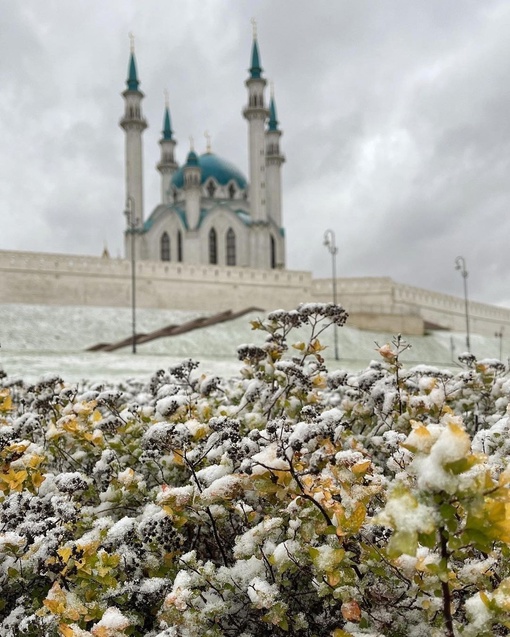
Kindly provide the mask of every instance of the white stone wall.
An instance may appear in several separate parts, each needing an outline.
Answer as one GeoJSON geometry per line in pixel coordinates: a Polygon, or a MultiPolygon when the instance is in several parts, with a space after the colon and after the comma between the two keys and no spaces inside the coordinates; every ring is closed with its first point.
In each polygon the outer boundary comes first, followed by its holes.
{"type": "MultiPolygon", "coordinates": [[[[239,310],[253,305],[265,310],[280,308],[292,309],[302,300],[310,299],[311,292],[311,274],[307,272],[265,271],[246,268],[180,264],[149,261],[139,261],[136,265],[137,306],[145,307],[200,310],[214,312],[228,309],[239,310]]],[[[131,302],[131,265],[129,260],[49,254],[0,251],[0,303],[9,303],[114,306],[129,306],[131,302]]]]}
{"type": "MultiPolygon", "coordinates": [[[[259,270],[250,268],[184,264],[152,261],[137,261],[136,266],[137,306],[142,307],[185,309],[211,312],[257,306],[264,310],[292,309],[302,302],[317,301],[327,302],[332,300],[331,279],[312,280],[311,272],[278,270],[259,270]]],[[[131,302],[131,264],[129,260],[56,254],[0,251],[0,303],[114,306],[129,306],[131,302]]],[[[397,283],[386,277],[337,279],[337,299],[351,315],[349,325],[371,330],[417,334],[422,330],[424,321],[459,332],[465,332],[464,299],[397,283]]],[[[492,335],[502,327],[510,331],[510,309],[474,302],[469,303],[471,333],[492,335]]]]}
{"type": "MultiPolygon", "coordinates": [[[[404,316],[420,316],[424,322],[446,329],[458,332],[465,332],[466,324],[465,303],[463,298],[431,291],[416,287],[397,283],[388,277],[368,277],[352,279],[337,279],[337,299],[350,313],[390,314],[404,316]]],[[[469,301],[468,305],[470,326],[470,332],[482,334],[492,335],[502,327],[510,328],[510,309],[469,301]]],[[[313,281],[313,295],[317,300],[327,301],[332,299],[332,279],[319,279],[313,281]]]]}

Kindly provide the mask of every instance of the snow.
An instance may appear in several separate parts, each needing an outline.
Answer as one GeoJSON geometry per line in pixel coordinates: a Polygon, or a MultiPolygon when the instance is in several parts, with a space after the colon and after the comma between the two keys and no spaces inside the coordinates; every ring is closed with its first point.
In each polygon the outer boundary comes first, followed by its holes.
{"type": "Polygon", "coordinates": [[[125,516],[115,523],[108,531],[107,537],[111,540],[116,541],[122,540],[126,535],[136,527],[136,523],[135,519],[127,516],[125,516]]]}
{"type": "Polygon", "coordinates": [[[256,547],[264,543],[264,541],[271,537],[273,531],[278,531],[283,525],[283,519],[279,517],[272,517],[264,520],[251,529],[236,538],[234,550],[234,556],[238,559],[251,555],[256,552],[256,547]]]}
{"type": "Polygon", "coordinates": [[[491,569],[496,563],[496,559],[493,557],[488,557],[485,559],[477,560],[471,559],[467,560],[459,571],[459,576],[463,579],[475,583],[480,576],[491,570],[491,569]]]}
{"type": "Polygon", "coordinates": [[[26,545],[26,537],[22,536],[15,532],[10,531],[0,534],[0,549],[4,550],[4,548],[9,546],[21,548],[26,545]]]}
{"type": "MultiPolygon", "coordinates": [[[[108,607],[104,613],[101,619],[96,625],[96,628],[103,627],[110,631],[122,631],[129,626],[130,623],[128,618],[123,615],[117,608],[113,607],[108,607]]],[[[94,628],[92,632],[94,635],[94,628]]]]}
{"type": "Polygon", "coordinates": [[[452,493],[456,490],[461,480],[466,480],[466,476],[457,476],[446,470],[445,465],[458,461],[466,457],[471,449],[471,441],[469,435],[463,430],[461,418],[447,415],[442,418],[442,425],[416,428],[409,437],[407,442],[417,446],[417,454],[412,463],[411,468],[416,474],[419,488],[437,491],[445,491],[452,493]],[[417,436],[417,431],[423,430],[430,435],[417,436]],[[419,454],[429,451],[426,455],[419,454]]]}
{"type": "Polygon", "coordinates": [[[487,606],[482,599],[479,593],[478,593],[466,600],[465,605],[466,611],[470,624],[465,634],[470,635],[474,637],[489,626],[490,626],[492,614],[487,606]]]}
{"type": "Polygon", "coordinates": [[[263,560],[251,555],[251,557],[247,559],[240,559],[230,567],[221,567],[218,571],[217,575],[218,581],[224,584],[231,584],[234,580],[240,588],[246,588],[249,582],[256,578],[262,578],[265,573],[265,566],[263,560]]]}
{"type": "Polygon", "coordinates": [[[416,532],[431,533],[435,528],[435,524],[436,514],[433,508],[418,502],[411,494],[404,492],[398,494],[398,497],[391,497],[387,503],[384,511],[377,516],[377,522],[389,526],[404,530],[410,533],[416,532]]]}
{"type": "Polygon", "coordinates": [[[238,475],[226,475],[216,480],[208,487],[202,491],[201,496],[203,503],[211,503],[218,499],[224,499],[229,500],[233,499],[239,495],[242,489],[243,478],[238,475]]]}
{"type": "MultiPolygon", "coordinates": [[[[251,342],[253,338],[250,321],[261,317],[257,313],[249,314],[233,321],[140,345],[136,356],[132,355],[129,348],[110,353],[86,352],[86,348],[98,342],[112,342],[131,333],[131,312],[129,308],[69,307],[38,305],[4,304],[0,306],[0,339],[2,350],[2,365],[10,377],[21,376],[28,381],[37,381],[51,369],[69,381],[78,382],[85,378],[99,381],[135,378],[148,380],[156,369],[179,363],[182,359],[191,357],[201,362],[200,370],[224,377],[239,373],[241,367],[236,354],[238,344],[251,342]]],[[[438,365],[451,369],[456,367],[451,358],[451,338],[459,352],[466,337],[462,334],[437,332],[429,336],[412,338],[412,353],[404,353],[403,360],[420,360],[425,368],[429,365],[438,365]]],[[[387,340],[387,334],[356,330],[348,325],[337,331],[343,369],[363,369],[373,356],[373,342],[387,340]]],[[[146,332],[173,323],[180,323],[206,313],[138,308],[137,313],[137,326],[140,332],[146,332]]],[[[494,338],[472,335],[474,351],[481,356],[494,357],[499,351],[499,344],[494,338]]],[[[327,330],[319,339],[328,348],[322,353],[334,368],[333,331],[327,330]]]]}
{"type": "Polygon", "coordinates": [[[291,564],[291,557],[301,552],[301,548],[299,543],[293,540],[287,540],[274,547],[272,555],[275,565],[280,569],[286,565],[291,564]]]}
{"type": "Polygon", "coordinates": [[[270,608],[278,598],[279,592],[278,586],[274,584],[270,584],[265,580],[255,576],[249,583],[247,591],[251,602],[258,608],[270,608]]]}
{"type": "Polygon", "coordinates": [[[196,472],[196,476],[201,484],[210,485],[215,481],[225,476],[231,474],[233,466],[231,460],[226,459],[219,464],[211,465],[196,472]]]}
{"type": "Polygon", "coordinates": [[[277,445],[273,443],[266,447],[260,452],[252,456],[253,465],[252,472],[253,475],[260,475],[266,473],[268,469],[277,470],[289,470],[289,463],[284,459],[277,457],[277,445]]]}

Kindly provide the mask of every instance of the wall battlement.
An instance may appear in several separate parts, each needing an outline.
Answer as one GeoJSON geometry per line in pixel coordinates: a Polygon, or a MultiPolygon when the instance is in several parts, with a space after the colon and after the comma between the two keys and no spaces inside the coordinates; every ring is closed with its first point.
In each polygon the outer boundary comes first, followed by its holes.
{"type": "MultiPolygon", "coordinates": [[[[466,330],[465,301],[461,298],[395,282],[390,277],[368,277],[353,279],[345,278],[337,280],[337,294],[339,302],[352,312],[365,312],[372,313],[385,312],[399,316],[421,316],[425,328],[429,325],[448,330],[462,332],[466,330]]],[[[502,327],[510,328],[510,309],[469,300],[468,305],[471,332],[492,335],[502,327]]],[[[320,301],[330,299],[332,295],[332,279],[317,279],[313,281],[313,292],[320,301]]]]}
{"type": "MultiPolygon", "coordinates": [[[[136,266],[137,307],[167,308],[213,312],[231,309],[235,311],[255,305],[268,310],[280,308],[292,309],[302,302],[315,301],[327,302],[332,299],[332,279],[313,279],[309,271],[271,270],[147,261],[137,261],[136,266]]],[[[127,260],[75,255],[5,251],[0,251],[0,303],[12,303],[125,307],[131,304],[131,263],[127,260]]],[[[337,299],[350,313],[349,325],[369,330],[420,334],[428,325],[459,332],[465,331],[465,308],[464,299],[394,282],[390,277],[337,278],[337,299]]],[[[510,329],[510,309],[469,301],[470,328],[473,333],[493,334],[502,327],[510,329]]]]}

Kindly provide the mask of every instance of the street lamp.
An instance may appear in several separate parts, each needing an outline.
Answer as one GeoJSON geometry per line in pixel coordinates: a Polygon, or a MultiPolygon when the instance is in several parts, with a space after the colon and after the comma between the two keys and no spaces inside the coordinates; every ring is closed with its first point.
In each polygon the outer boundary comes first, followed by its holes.
{"type": "MultiPolygon", "coordinates": [[[[333,303],[337,305],[336,272],[336,255],[338,251],[336,244],[335,234],[333,230],[327,229],[324,234],[323,244],[326,246],[330,253],[332,258],[332,276],[333,298],[333,303]]],[[[338,344],[337,325],[333,324],[334,334],[334,344],[335,360],[339,361],[338,344]]]]}
{"type": "Polygon", "coordinates": [[[126,203],[126,208],[125,212],[127,223],[128,232],[131,236],[131,248],[130,252],[131,262],[131,290],[132,312],[132,353],[136,355],[136,279],[135,246],[135,234],[137,229],[138,221],[135,215],[135,202],[133,196],[127,196],[126,203]]]}
{"type": "Polygon", "coordinates": [[[458,256],[455,260],[455,269],[460,271],[463,278],[464,288],[465,311],[466,327],[466,342],[468,353],[471,353],[470,344],[469,320],[468,301],[467,281],[468,273],[466,269],[466,265],[465,260],[463,256],[458,256]]]}
{"type": "Polygon", "coordinates": [[[499,331],[495,332],[495,337],[499,339],[499,360],[502,361],[502,343],[504,327],[502,326],[501,326],[499,331]]]}

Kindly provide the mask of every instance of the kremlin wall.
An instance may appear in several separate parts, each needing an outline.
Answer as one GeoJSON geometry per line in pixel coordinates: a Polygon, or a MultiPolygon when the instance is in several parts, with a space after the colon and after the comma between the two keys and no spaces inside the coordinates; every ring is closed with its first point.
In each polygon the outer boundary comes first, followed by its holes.
{"type": "MultiPolygon", "coordinates": [[[[267,311],[294,308],[301,302],[328,302],[332,300],[332,279],[314,279],[310,272],[273,269],[264,270],[238,267],[151,261],[137,261],[136,266],[136,307],[202,311],[207,314],[231,309],[235,311],[255,306],[267,311]]],[[[2,303],[127,307],[131,306],[131,261],[123,259],[43,253],[0,251],[0,298],[2,303]]],[[[348,326],[372,331],[420,335],[431,329],[441,329],[464,332],[466,327],[464,299],[397,283],[388,277],[337,278],[337,300],[350,314],[348,326]]],[[[510,309],[469,301],[470,332],[491,336],[502,327],[510,331],[510,309]]]]}

